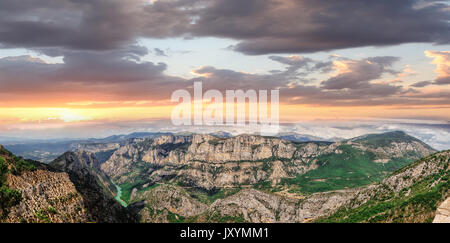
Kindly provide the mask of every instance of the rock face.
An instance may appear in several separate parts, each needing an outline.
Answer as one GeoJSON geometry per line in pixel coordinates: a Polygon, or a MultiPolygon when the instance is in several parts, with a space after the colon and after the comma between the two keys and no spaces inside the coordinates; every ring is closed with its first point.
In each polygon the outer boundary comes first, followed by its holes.
{"type": "Polygon", "coordinates": [[[433,223],[450,223],[450,197],[449,197],[439,206],[436,212],[436,215],[433,221],[433,223]]]}
{"type": "Polygon", "coordinates": [[[75,146],[75,150],[91,152],[93,153],[105,151],[114,150],[118,149],[121,145],[122,144],[118,142],[116,143],[86,143],[78,144],[75,146]]]}
{"type": "MultiPolygon", "coordinates": [[[[367,187],[359,188],[354,190],[350,199],[339,202],[340,206],[336,212],[318,221],[327,222],[432,222],[435,217],[435,210],[444,200],[450,196],[450,184],[449,180],[450,174],[450,151],[444,151],[424,158],[396,172],[379,183],[373,184],[367,187]]],[[[448,211],[448,198],[447,203],[443,202],[442,210],[438,210],[438,215],[445,215],[448,211]]],[[[437,220],[443,220],[444,217],[439,216],[437,220]]]]}
{"type": "Polygon", "coordinates": [[[284,222],[290,223],[307,222],[318,217],[334,212],[340,206],[354,195],[355,191],[351,190],[339,192],[318,193],[301,200],[279,196],[275,194],[252,189],[246,189],[232,196],[217,201],[212,204],[206,213],[208,215],[218,214],[222,217],[241,216],[245,222],[265,223],[284,222]]]}
{"type": "Polygon", "coordinates": [[[138,193],[132,200],[139,202],[138,205],[143,203],[148,206],[142,208],[139,212],[141,216],[141,222],[167,222],[167,215],[170,213],[183,217],[191,217],[202,213],[209,207],[204,203],[200,202],[187,194],[181,187],[170,185],[160,185],[151,190],[146,190],[138,193]]]}
{"type": "Polygon", "coordinates": [[[221,217],[226,216],[239,216],[248,222],[264,223],[279,222],[298,222],[301,212],[300,208],[296,206],[295,201],[290,201],[279,196],[263,192],[253,189],[247,189],[222,200],[219,200],[213,203],[207,213],[208,215],[219,214],[221,217]]]}
{"type": "Polygon", "coordinates": [[[379,183],[373,184],[366,187],[322,193],[316,193],[301,200],[291,200],[268,193],[255,190],[244,190],[233,196],[217,201],[212,205],[208,212],[215,212],[224,215],[241,215],[246,221],[253,222],[307,222],[317,220],[321,222],[430,222],[434,217],[434,222],[448,222],[449,218],[449,177],[450,151],[445,151],[425,158],[395,173],[379,183]],[[439,207],[435,217],[434,208],[447,198],[439,207]]]}
{"type": "MultiPolygon", "coordinates": [[[[431,222],[435,215],[434,210],[443,200],[449,196],[448,184],[450,152],[446,151],[429,156],[396,172],[382,181],[365,187],[343,190],[317,193],[301,198],[283,196],[278,193],[244,188],[233,194],[224,196],[212,202],[207,202],[199,199],[198,195],[189,193],[190,188],[185,188],[175,185],[167,185],[163,184],[137,192],[137,196],[132,200],[146,206],[139,212],[143,222],[174,222],[169,220],[169,216],[176,217],[179,222],[288,222],[292,223],[317,221],[322,222],[431,222]]],[[[438,210],[435,221],[444,221],[448,215],[448,199],[438,210]]]]}
{"type": "MultiPolygon", "coordinates": [[[[148,139],[142,142],[130,143],[118,148],[106,162],[101,165],[102,171],[119,183],[129,182],[133,183],[138,175],[145,175],[149,183],[153,183],[174,178],[185,186],[198,187],[208,190],[239,185],[253,185],[263,181],[269,181],[273,184],[277,184],[284,178],[292,178],[296,176],[318,168],[318,157],[325,154],[342,154],[341,146],[349,146],[359,151],[369,151],[374,157],[374,162],[381,161],[389,162],[394,159],[399,158],[407,159],[412,161],[427,155],[434,151],[428,146],[404,134],[402,139],[396,139],[380,145],[368,142],[361,138],[338,143],[322,142],[314,142],[296,143],[273,137],[266,137],[250,135],[243,135],[227,138],[199,134],[190,136],[182,136],[166,135],[153,139],[148,139]]],[[[390,137],[389,133],[383,136],[390,137]]]]}
{"type": "Polygon", "coordinates": [[[331,213],[335,211],[345,202],[351,199],[355,194],[357,190],[352,190],[337,192],[318,193],[304,199],[300,199],[285,197],[274,193],[266,192],[254,189],[244,189],[240,190],[236,193],[218,199],[212,202],[205,200],[201,200],[196,193],[192,194],[189,189],[174,185],[161,184],[151,188],[137,192],[137,196],[132,199],[134,203],[130,206],[134,208],[140,208],[137,212],[141,217],[141,222],[172,222],[168,216],[179,217],[180,222],[212,222],[253,222],[257,223],[286,222],[294,223],[299,222],[305,222],[331,213]]]}
{"type": "Polygon", "coordinates": [[[108,222],[112,223],[127,222],[136,222],[137,218],[117,202],[113,197],[113,188],[108,177],[98,170],[99,166],[98,161],[92,153],[81,151],[77,152],[68,152],[57,159],[50,164],[52,167],[67,173],[77,189],[82,196],[88,210],[95,222],[108,222]]]}
{"type": "Polygon", "coordinates": [[[8,182],[11,188],[18,190],[22,193],[22,199],[21,203],[10,210],[5,222],[54,222],[58,223],[67,222],[88,222],[93,221],[81,196],[72,182],[71,182],[67,173],[57,172],[53,172],[45,170],[38,170],[31,172],[27,172],[19,176],[9,175],[8,182]]]}
{"type": "MultiPolygon", "coordinates": [[[[0,222],[39,222],[43,223],[56,222],[106,222],[110,223],[121,222],[137,222],[137,218],[127,210],[119,205],[112,197],[110,189],[104,182],[108,181],[106,177],[94,172],[99,163],[93,155],[85,152],[73,153],[67,153],[62,156],[51,166],[32,161],[27,161],[17,157],[0,147],[0,161],[2,165],[7,165],[7,170],[1,170],[6,179],[2,184],[2,194],[5,187],[17,192],[20,199],[8,208],[4,217],[0,218],[0,222]]],[[[5,202],[1,202],[3,208],[5,202]]]]}

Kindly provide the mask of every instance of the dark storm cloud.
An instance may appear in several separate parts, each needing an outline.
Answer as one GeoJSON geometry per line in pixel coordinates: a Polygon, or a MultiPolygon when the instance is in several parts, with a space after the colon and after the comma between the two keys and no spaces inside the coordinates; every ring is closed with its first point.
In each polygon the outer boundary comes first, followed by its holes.
{"type": "Polygon", "coordinates": [[[139,1],[133,0],[126,1],[112,0],[26,0],[22,1],[10,0],[2,0],[0,11],[0,43],[13,47],[62,47],[74,49],[93,50],[100,50],[113,49],[134,42],[139,31],[139,16],[135,13],[140,11],[139,1]]]}
{"type": "Polygon", "coordinates": [[[162,72],[167,68],[166,64],[162,63],[155,64],[151,62],[140,62],[140,58],[148,53],[147,48],[139,46],[130,46],[122,48],[108,51],[99,52],[83,51],[79,51],[60,49],[39,49],[38,51],[50,56],[63,56],[64,64],[59,65],[58,69],[53,73],[54,77],[64,81],[109,83],[114,82],[132,82],[153,79],[163,75],[162,72]]]}
{"type": "Polygon", "coordinates": [[[314,86],[298,86],[291,90],[280,90],[280,93],[286,94],[284,93],[291,91],[292,96],[285,96],[284,102],[288,102],[290,104],[308,104],[334,106],[375,106],[384,105],[389,106],[396,105],[400,106],[417,105],[450,105],[450,100],[448,97],[448,92],[435,92],[428,94],[413,94],[407,95],[407,90],[404,90],[401,86],[385,85],[377,85],[371,89],[365,89],[354,92],[347,90],[335,90],[333,91],[320,89],[314,86]],[[373,91],[374,89],[378,91],[375,94],[373,91]]]}
{"type": "MultiPolygon", "coordinates": [[[[306,85],[301,82],[292,82],[292,73],[289,67],[297,65],[305,67],[304,60],[312,67],[315,65],[316,61],[309,59],[304,59],[298,56],[270,58],[273,60],[280,60],[285,63],[288,67],[285,71],[279,71],[271,74],[263,75],[252,74],[237,72],[231,70],[217,69],[213,67],[203,67],[193,72],[203,76],[202,79],[204,89],[217,89],[223,91],[230,88],[247,90],[256,88],[269,90],[276,89],[280,89],[280,101],[284,103],[295,104],[310,104],[321,105],[344,106],[384,105],[393,104],[401,104],[404,102],[408,104],[414,104],[433,103],[433,100],[429,101],[428,98],[436,98],[434,97],[414,97],[414,94],[410,94],[408,98],[397,97],[406,95],[412,91],[399,86],[388,84],[377,84],[369,83],[369,81],[373,81],[377,78],[367,80],[367,85],[361,86],[357,90],[343,89],[330,90],[316,85],[306,85]]],[[[379,62],[376,65],[389,67],[388,63],[396,60],[395,58],[379,57],[370,60],[379,62]]],[[[367,62],[367,59],[354,61],[348,59],[345,61],[367,62]]],[[[352,69],[348,72],[358,72],[359,70],[352,69]]]]}
{"type": "Polygon", "coordinates": [[[297,81],[304,83],[309,82],[305,78],[308,74],[306,70],[310,71],[311,65],[316,62],[312,59],[299,56],[293,56],[286,57],[278,56],[270,56],[269,59],[278,62],[287,66],[285,71],[277,70],[272,71],[273,75],[278,74],[278,76],[285,76],[286,80],[297,81]]]}
{"type": "MultiPolygon", "coordinates": [[[[338,106],[364,106],[387,105],[450,105],[450,99],[447,92],[440,91],[424,93],[418,90],[408,89],[400,85],[380,83],[375,82],[384,74],[397,75],[398,71],[390,68],[399,59],[395,57],[388,57],[384,56],[367,58],[359,60],[354,60],[340,57],[335,61],[346,63],[349,67],[344,74],[351,79],[352,83],[337,83],[334,89],[324,86],[319,86],[300,81],[301,77],[292,78],[298,70],[311,70],[306,72],[322,72],[321,69],[313,69],[318,64],[328,67],[333,65],[322,65],[328,61],[324,62],[298,56],[271,56],[270,59],[284,64],[288,67],[284,70],[278,70],[266,75],[242,73],[230,70],[216,68],[208,66],[193,71],[201,77],[204,89],[217,89],[223,92],[227,89],[255,89],[280,89],[280,102],[291,104],[298,104],[338,106]]],[[[321,83],[333,82],[342,78],[341,74],[336,76],[324,81],[321,83]]]]}
{"type": "Polygon", "coordinates": [[[195,13],[188,9],[196,4],[197,0],[169,1],[156,1],[153,5],[140,0],[26,0],[19,1],[12,0],[2,0],[0,11],[0,43],[5,47],[23,47],[27,48],[44,47],[60,47],[79,50],[111,50],[135,43],[137,39],[142,37],[159,38],[189,36],[189,27],[195,13]]]}
{"type": "Polygon", "coordinates": [[[119,49],[101,52],[81,51],[50,48],[39,49],[35,50],[50,56],[63,56],[64,63],[50,64],[39,59],[28,56],[0,58],[0,90],[1,96],[0,101],[14,102],[23,99],[28,102],[31,96],[35,101],[53,99],[69,101],[77,101],[81,99],[92,100],[109,100],[168,99],[168,93],[183,85],[186,80],[164,74],[167,66],[161,62],[157,64],[140,60],[140,57],[148,53],[146,47],[134,46],[130,46],[119,49]]]}
{"type": "MultiPolygon", "coordinates": [[[[161,79],[163,80],[168,79],[163,73],[167,65],[160,63],[140,62],[140,57],[148,53],[146,47],[133,46],[129,46],[120,49],[98,52],[69,50],[57,48],[34,49],[36,51],[49,56],[63,56],[64,63],[50,64],[46,63],[40,59],[28,56],[8,57],[0,59],[0,93],[11,95],[18,93],[23,94],[58,91],[64,92],[64,90],[74,93],[88,89],[93,89],[92,91],[102,92],[100,85],[117,85],[121,84],[127,89],[126,84],[149,80],[161,79]]],[[[107,93],[107,87],[104,92],[107,93]]]]}
{"type": "Polygon", "coordinates": [[[199,15],[199,19],[193,29],[198,35],[209,35],[232,38],[243,41],[233,48],[238,51],[248,54],[255,54],[305,52],[314,52],[353,47],[368,46],[390,45],[414,42],[428,42],[441,44],[450,42],[450,27],[448,23],[450,19],[448,5],[434,1],[399,0],[401,1],[381,0],[278,0],[261,1],[255,0],[216,0],[209,3],[205,9],[199,15]]]}
{"type": "Polygon", "coordinates": [[[434,84],[442,85],[446,85],[450,84],[450,76],[446,77],[440,77],[435,80],[434,84]]]}
{"type": "Polygon", "coordinates": [[[417,82],[411,85],[412,86],[418,88],[427,86],[433,83],[430,81],[419,81],[421,82],[417,82]]]}
{"type": "Polygon", "coordinates": [[[312,62],[313,62],[313,60],[309,58],[307,58],[300,56],[292,56],[288,57],[276,56],[270,56],[269,59],[288,65],[292,67],[300,68],[305,66],[312,62]]]}
{"type": "MultiPolygon", "coordinates": [[[[331,71],[333,64],[333,62],[329,60],[321,61],[301,56],[296,55],[292,55],[287,57],[279,56],[269,56],[269,59],[284,64],[288,66],[288,69],[304,69],[310,71],[316,71],[327,72],[331,71]]],[[[329,59],[333,59],[335,57],[329,57],[329,59]]]]}
{"type": "Polygon", "coordinates": [[[231,70],[223,69],[219,69],[209,66],[202,67],[193,71],[195,74],[206,77],[207,85],[212,89],[226,90],[227,88],[240,89],[254,89],[254,87],[258,87],[260,89],[270,89],[281,88],[294,85],[300,83],[309,83],[315,80],[308,77],[311,73],[328,69],[332,66],[332,62],[315,60],[310,58],[296,55],[289,56],[268,56],[269,59],[282,64],[285,66],[285,70],[272,70],[269,75],[259,74],[253,74],[238,72],[231,70]]]}
{"type": "Polygon", "coordinates": [[[193,71],[195,74],[203,76],[192,80],[192,81],[199,80],[204,81],[203,85],[205,90],[208,89],[214,89],[222,91],[229,89],[240,89],[245,90],[258,88],[259,89],[267,90],[274,89],[278,87],[283,87],[289,84],[290,80],[286,78],[285,73],[283,72],[275,74],[267,75],[252,74],[233,71],[234,70],[221,69],[217,69],[213,67],[209,66],[205,66],[200,68],[193,71]]]}
{"type": "MultiPolygon", "coordinates": [[[[358,106],[402,104],[404,102],[409,102],[409,100],[394,98],[406,92],[401,86],[396,86],[385,84],[376,84],[366,88],[359,89],[357,92],[350,90],[326,90],[316,86],[297,85],[293,87],[287,87],[280,90],[280,93],[283,94],[283,101],[292,104],[312,104],[319,105],[342,106],[358,106]]],[[[419,102],[426,102],[423,100],[419,102]]]]}
{"type": "Polygon", "coordinates": [[[175,37],[193,37],[210,36],[232,38],[240,41],[233,49],[248,54],[314,52],[353,47],[389,45],[416,42],[425,42],[439,44],[450,43],[450,28],[448,23],[450,16],[448,5],[437,1],[401,0],[397,1],[387,0],[264,0],[184,0],[180,1],[168,0],[145,4],[139,0],[18,0],[2,0],[0,11],[0,45],[12,47],[59,47],[83,50],[104,50],[117,48],[134,43],[140,37],[158,38],[175,37]]]}
{"type": "Polygon", "coordinates": [[[154,50],[156,56],[162,56],[167,57],[168,55],[162,50],[158,48],[154,48],[153,50],[154,50]]]}
{"type": "Polygon", "coordinates": [[[385,57],[378,57],[368,58],[361,60],[348,60],[344,59],[336,62],[335,65],[338,70],[339,74],[321,83],[323,88],[332,90],[347,89],[357,89],[373,87],[370,81],[378,79],[385,73],[395,74],[399,72],[388,68],[395,62],[400,59],[396,57],[383,56],[385,57]]]}

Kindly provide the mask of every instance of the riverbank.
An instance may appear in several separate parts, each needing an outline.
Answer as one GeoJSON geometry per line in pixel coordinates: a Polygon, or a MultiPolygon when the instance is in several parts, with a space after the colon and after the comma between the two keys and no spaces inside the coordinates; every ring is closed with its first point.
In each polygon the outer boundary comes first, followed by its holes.
{"type": "Polygon", "coordinates": [[[117,200],[122,206],[127,207],[127,203],[121,199],[122,194],[122,190],[121,190],[120,186],[119,186],[112,181],[111,181],[116,188],[117,192],[117,194],[115,198],[115,200],[117,200]]]}

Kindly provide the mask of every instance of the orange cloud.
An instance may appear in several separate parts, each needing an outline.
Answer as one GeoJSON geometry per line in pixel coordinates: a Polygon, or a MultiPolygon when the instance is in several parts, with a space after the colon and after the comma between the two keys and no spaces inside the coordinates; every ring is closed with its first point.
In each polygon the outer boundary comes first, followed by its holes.
{"type": "Polygon", "coordinates": [[[433,58],[432,64],[434,64],[438,67],[434,70],[439,75],[436,80],[436,84],[450,84],[450,51],[427,51],[429,50],[425,51],[425,55],[430,58],[433,58]]]}

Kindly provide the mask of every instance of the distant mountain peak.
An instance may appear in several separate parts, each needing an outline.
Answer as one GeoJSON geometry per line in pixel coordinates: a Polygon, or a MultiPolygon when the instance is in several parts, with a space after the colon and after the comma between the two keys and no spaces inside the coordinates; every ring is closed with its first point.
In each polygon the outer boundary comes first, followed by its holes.
{"type": "Polygon", "coordinates": [[[372,134],[368,134],[349,139],[345,141],[357,142],[369,146],[389,146],[393,143],[400,143],[405,142],[409,143],[414,142],[419,143],[429,149],[435,151],[431,146],[416,138],[408,134],[403,131],[390,131],[388,132],[372,134]]]}

